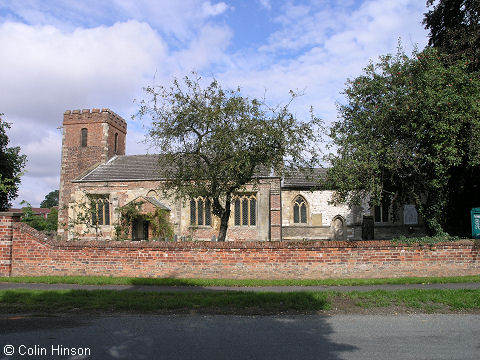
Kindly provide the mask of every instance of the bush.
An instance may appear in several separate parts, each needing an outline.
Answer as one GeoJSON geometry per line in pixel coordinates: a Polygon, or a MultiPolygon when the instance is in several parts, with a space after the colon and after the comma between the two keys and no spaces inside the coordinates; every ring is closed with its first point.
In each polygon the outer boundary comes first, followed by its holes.
{"type": "Polygon", "coordinates": [[[461,238],[457,236],[452,236],[444,232],[443,234],[435,236],[413,237],[409,237],[401,236],[392,240],[391,239],[392,243],[397,244],[404,244],[413,245],[417,244],[422,245],[424,244],[429,245],[446,242],[453,242],[461,240],[461,238]]]}

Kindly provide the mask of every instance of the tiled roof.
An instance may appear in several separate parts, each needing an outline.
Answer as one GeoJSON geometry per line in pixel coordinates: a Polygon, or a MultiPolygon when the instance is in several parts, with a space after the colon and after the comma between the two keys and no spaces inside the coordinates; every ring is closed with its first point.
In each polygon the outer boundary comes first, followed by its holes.
{"type": "MultiPolygon", "coordinates": [[[[166,178],[162,174],[167,174],[169,173],[168,169],[163,169],[160,171],[158,163],[160,155],[129,155],[127,156],[118,156],[111,159],[106,163],[100,165],[90,172],[82,177],[74,181],[79,182],[102,181],[110,181],[161,180],[166,178]]],[[[259,166],[257,173],[257,177],[267,177],[271,176],[269,170],[262,166],[259,166]]]]}
{"type": "Polygon", "coordinates": [[[128,203],[129,204],[133,203],[137,203],[139,199],[143,199],[149,202],[156,207],[161,209],[164,210],[171,211],[171,209],[167,206],[155,198],[154,197],[144,196],[140,196],[136,198],[128,203]]]}
{"type": "Polygon", "coordinates": [[[321,168],[317,168],[304,171],[298,171],[289,174],[285,176],[281,186],[284,188],[303,188],[322,187],[321,180],[324,180],[326,175],[327,169],[321,168]]]}
{"type": "MultiPolygon", "coordinates": [[[[169,172],[165,169],[161,172],[158,165],[159,155],[129,155],[127,156],[117,156],[111,159],[106,163],[100,165],[87,174],[74,181],[81,182],[104,181],[131,181],[154,180],[161,180],[166,178],[160,174],[169,172]]],[[[281,187],[288,188],[309,188],[316,187],[320,185],[318,180],[324,178],[327,170],[322,168],[318,168],[303,172],[298,171],[285,177],[281,187]]],[[[266,168],[260,165],[257,172],[257,177],[269,177],[274,175],[266,168]]]]}
{"type": "Polygon", "coordinates": [[[84,176],[75,181],[121,181],[144,180],[161,180],[161,178],[158,166],[158,155],[131,155],[127,156],[118,156],[111,159],[106,163],[100,165],[84,176]]]}
{"type": "Polygon", "coordinates": [[[144,198],[154,205],[155,206],[159,208],[164,210],[171,211],[171,209],[167,206],[162,203],[158,200],[152,197],[145,196],[144,198]]]}

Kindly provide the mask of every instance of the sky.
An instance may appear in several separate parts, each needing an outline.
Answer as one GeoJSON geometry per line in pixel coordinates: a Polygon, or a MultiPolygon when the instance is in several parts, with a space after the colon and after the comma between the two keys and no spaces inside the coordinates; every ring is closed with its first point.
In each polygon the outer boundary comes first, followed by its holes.
{"type": "Polygon", "coordinates": [[[342,94],[346,80],[361,75],[362,69],[381,55],[396,52],[399,38],[407,53],[415,47],[424,48],[428,40],[428,33],[421,24],[426,8],[426,0],[293,0],[289,1],[261,0],[208,1],[200,0],[81,0],[0,0],[0,110],[4,120],[12,124],[8,134],[11,146],[20,146],[28,160],[14,207],[24,200],[37,207],[49,192],[59,188],[63,112],[75,109],[109,108],[128,121],[127,155],[155,152],[145,137],[149,123],[130,119],[138,110],[138,101],[146,97],[141,88],[152,85],[169,85],[174,78],[181,78],[195,70],[205,79],[216,78],[224,88],[240,88],[249,97],[265,97],[272,104],[285,104],[289,99],[289,89],[305,93],[291,105],[290,110],[300,119],[307,116],[309,108],[313,106],[315,115],[323,119],[327,126],[337,119],[336,104],[344,101],[342,94]]]}

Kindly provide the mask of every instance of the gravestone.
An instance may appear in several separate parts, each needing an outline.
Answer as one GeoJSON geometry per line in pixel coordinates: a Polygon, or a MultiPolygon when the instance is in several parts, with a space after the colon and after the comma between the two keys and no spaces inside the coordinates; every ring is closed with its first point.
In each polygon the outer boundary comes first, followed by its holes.
{"type": "Polygon", "coordinates": [[[415,205],[404,205],[404,224],[407,225],[414,225],[418,224],[418,214],[415,205]]]}
{"type": "Polygon", "coordinates": [[[362,240],[373,240],[374,238],[374,221],[373,216],[363,216],[362,227],[362,240]]]}

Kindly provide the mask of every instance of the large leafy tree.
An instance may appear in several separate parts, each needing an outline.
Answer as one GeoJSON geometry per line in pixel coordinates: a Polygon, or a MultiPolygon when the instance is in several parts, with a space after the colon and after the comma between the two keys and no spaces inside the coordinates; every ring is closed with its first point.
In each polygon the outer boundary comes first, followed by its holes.
{"type": "MultiPolygon", "coordinates": [[[[239,89],[225,91],[215,79],[208,85],[202,88],[201,79],[194,73],[182,81],[175,80],[170,87],[146,87],[147,99],[140,103],[139,115],[150,117],[154,125],[149,132],[150,138],[161,154],[160,167],[166,174],[167,179],[164,184],[164,190],[168,193],[185,198],[195,198],[200,196],[209,200],[212,205],[212,211],[220,220],[218,241],[225,241],[232,199],[235,193],[243,190],[247,184],[256,182],[258,171],[274,169],[279,174],[285,171],[313,166],[318,159],[314,144],[316,140],[316,129],[320,130],[320,120],[312,115],[309,122],[300,122],[288,109],[288,105],[270,108],[264,102],[244,96],[239,89]]],[[[297,96],[292,91],[292,100],[297,96]]]]}
{"type": "Polygon", "coordinates": [[[438,49],[440,53],[445,54],[445,58],[449,63],[453,63],[460,59],[469,60],[469,68],[472,72],[480,70],[480,0],[428,0],[426,5],[432,8],[425,15],[423,22],[426,28],[430,30],[429,45],[438,49]]]}
{"type": "MultiPolygon", "coordinates": [[[[465,63],[456,63],[448,67],[435,49],[430,48],[420,53],[414,52],[410,58],[401,50],[394,56],[382,56],[379,62],[366,67],[362,75],[348,82],[345,91],[346,103],[339,105],[340,120],[334,123],[331,132],[332,144],[337,147],[338,153],[330,157],[332,167],[328,177],[338,188],[336,199],[353,204],[370,195],[372,204],[379,204],[384,198],[393,201],[394,205],[414,201],[424,219],[429,234],[442,233],[447,222],[447,209],[451,193],[459,184],[452,183],[452,174],[458,171],[466,173],[475,171],[480,165],[480,79],[469,72],[465,63]]],[[[476,193],[469,196],[480,198],[479,188],[476,193]]]]}
{"type": "Polygon", "coordinates": [[[54,190],[47,194],[44,199],[40,204],[40,208],[50,208],[54,206],[58,206],[59,196],[59,190],[54,190]]]}
{"type": "MultiPolygon", "coordinates": [[[[428,0],[427,5],[433,9],[426,13],[423,23],[430,32],[429,45],[437,49],[443,56],[444,60],[447,65],[460,61],[464,61],[472,75],[478,77],[480,69],[480,0],[442,0],[438,1],[428,0]]],[[[480,167],[473,168],[464,166],[458,166],[451,170],[449,185],[449,195],[448,206],[446,210],[447,220],[446,228],[449,232],[468,236],[470,224],[469,213],[470,208],[480,205],[478,201],[480,196],[479,191],[480,167]]]]}
{"type": "Polygon", "coordinates": [[[20,147],[8,147],[9,141],[6,131],[10,128],[10,124],[2,120],[2,114],[0,114],[0,211],[6,211],[10,205],[10,201],[14,199],[17,195],[18,190],[18,186],[20,183],[21,172],[25,165],[26,161],[26,156],[20,154],[20,147]]]}

